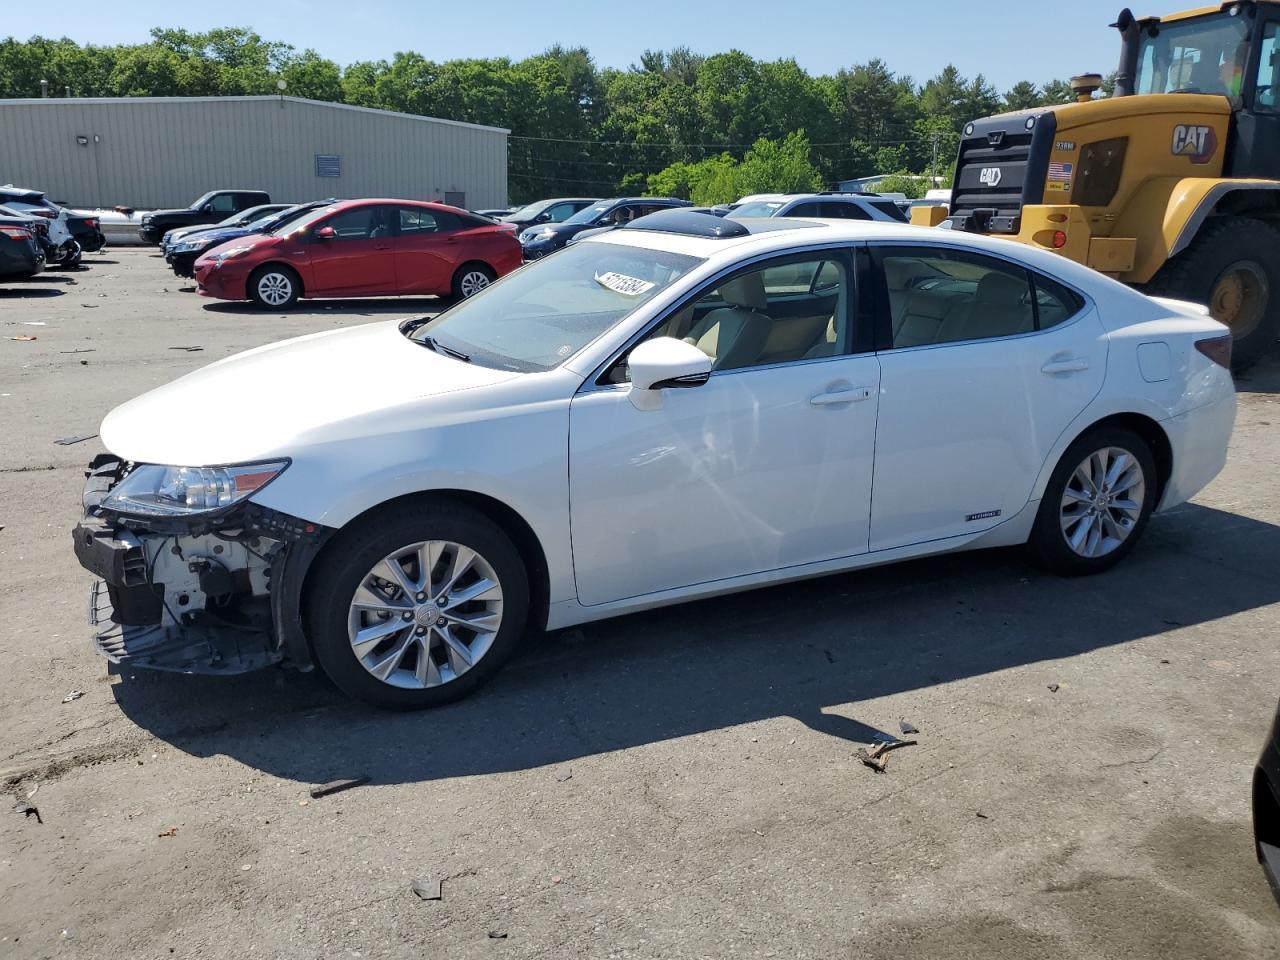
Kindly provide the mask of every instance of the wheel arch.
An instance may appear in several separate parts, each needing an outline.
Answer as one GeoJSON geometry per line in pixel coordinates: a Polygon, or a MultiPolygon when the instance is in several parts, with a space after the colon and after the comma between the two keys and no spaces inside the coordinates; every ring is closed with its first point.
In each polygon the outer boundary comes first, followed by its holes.
{"type": "Polygon", "coordinates": [[[1173,455],[1172,444],[1166,432],[1157,420],[1145,414],[1133,411],[1121,411],[1091,420],[1087,425],[1064,432],[1053,452],[1046,460],[1037,483],[1033,500],[1038,500],[1042,497],[1050,477],[1065,453],[1078,439],[1095,430],[1111,427],[1127,429],[1137,434],[1148,444],[1157,465],[1156,504],[1160,503],[1173,471],[1173,455]]]}
{"type": "MultiPolygon", "coordinates": [[[[369,507],[349,520],[338,530],[345,530],[373,515],[409,503],[426,500],[451,501],[471,507],[495,522],[511,539],[525,564],[530,590],[529,631],[540,631],[545,628],[550,602],[550,576],[546,552],[538,536],[526,519],[515,509],[493,496],[462,489],[441,488],[416,492],[398,496],[369,507]]],[[[309,606],[307,600],[320,559],[327,550],[334,549],[339,537],[334,536],[311,559],[303,580],[301,591],[301,609],[305,611],[309,606]]]]}
{"type": "Polygon", "coordinates": [[[461,263],[455,270],[452,275],[451,280],[456,281],[468,268],[475,267],[483,268],[486,271],[495,279],[499,277],[499,271],[490,263],[484,259],[476,258],[471,258],[461,263]]]}

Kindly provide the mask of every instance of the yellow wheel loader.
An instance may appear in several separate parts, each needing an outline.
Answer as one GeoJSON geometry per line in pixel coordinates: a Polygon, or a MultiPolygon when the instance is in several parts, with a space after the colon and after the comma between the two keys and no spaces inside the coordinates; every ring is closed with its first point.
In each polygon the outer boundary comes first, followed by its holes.
{"type": "Polygon", "coordinates": [[[1078,102],[977,119],[963,128],[948,223],[951,228],[1006,237],[1061,254],[1149,292],[1203,303],[1232,330],[1237,369],[1256,361],[1276,343],[1280,329],[1280,0],[1223,3],[1162,17],[1137,18],[1125,8],[1114,25],[1122,36],[1122,53],[1113,97],[1093,98],[1103,79],[1093,73],[1072,79],[1078,102]]]}

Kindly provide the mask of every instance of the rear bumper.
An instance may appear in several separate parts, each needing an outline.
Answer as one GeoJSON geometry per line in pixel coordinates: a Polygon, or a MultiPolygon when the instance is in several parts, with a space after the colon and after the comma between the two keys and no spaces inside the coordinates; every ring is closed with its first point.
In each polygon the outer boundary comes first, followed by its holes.
{"type": "Polygon", "coordinates": [[[1157,509],[1165,510],[1185,502],[1210,483],[1224,467],[1236,413],[1236,397],[1233,391],[1215,402],[1200,406],[1162,423],[1171,443],[1173,454],[1173,471],[1157,509]]]}

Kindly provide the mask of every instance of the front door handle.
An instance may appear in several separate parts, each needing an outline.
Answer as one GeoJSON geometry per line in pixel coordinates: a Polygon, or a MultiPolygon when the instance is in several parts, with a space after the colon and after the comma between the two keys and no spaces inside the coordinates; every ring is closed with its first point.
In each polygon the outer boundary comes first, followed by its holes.
{"type": "Polygon", "coordinates": [[[818,406],[844,404],[862,401],[872,397],[872,388],[865,386],[821,393],[810,398],[811,405],[818,406]]]}
{"type": "Polygon", "coordinates": [[[1070,358],[1060,360],[1050,361],[1041,366],[1041,372],[1048,375],[1082,372],[1089,368],[1088,358],[1070,358]]]}

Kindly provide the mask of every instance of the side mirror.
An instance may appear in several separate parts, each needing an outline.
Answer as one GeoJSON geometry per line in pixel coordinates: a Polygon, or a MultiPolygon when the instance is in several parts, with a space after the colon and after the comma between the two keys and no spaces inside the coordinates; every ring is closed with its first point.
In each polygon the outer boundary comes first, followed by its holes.
{"type": "Polygon", "coordinates": [[[631,381],[629,397],[638,410],[659,409],[662,405],[662,390],[666,388],[689,388],[707,383],[712,369],[712,360],[697,347],[682,340],[669,337],[661,337],[643,342],[633,349],[628,358],[628,365],[631,381]]]}
{"type": "Polygon", "coordinates": [[[535,217],[533,223],[545,223],[551,221],[551,216],[549,212],[544,212],[535,217]]]}
{"type": "Polygon", "coordinates": [[[331,226],[326,225],[317,228],[314,232],[314,237],[319,240],[330,240],[336,238],[336,230],[331,226]]]}

